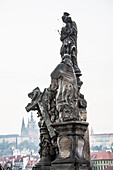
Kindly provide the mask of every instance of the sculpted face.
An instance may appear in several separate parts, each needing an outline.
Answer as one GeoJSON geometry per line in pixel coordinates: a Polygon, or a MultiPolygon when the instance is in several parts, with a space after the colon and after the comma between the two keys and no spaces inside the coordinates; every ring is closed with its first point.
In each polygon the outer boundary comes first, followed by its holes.
{"type": "Polygon", "coordinates": [[[62,21],[65,23],[71,22],[71,17],[69,17],[70,14],[66,12],[64,12],[64,15],[62,17],[62,21]]]}

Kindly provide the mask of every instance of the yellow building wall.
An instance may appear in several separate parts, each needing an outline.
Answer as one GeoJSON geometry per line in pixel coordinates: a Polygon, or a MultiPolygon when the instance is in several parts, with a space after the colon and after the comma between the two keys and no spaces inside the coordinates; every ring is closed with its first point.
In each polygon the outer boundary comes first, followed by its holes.
{"type": "Polygon", "coordinates": [[[103,170],[108,167],[111,166],[113,166],[113,160],[94,160],[90,161],[92,162],[92,170],[103,170]]]}

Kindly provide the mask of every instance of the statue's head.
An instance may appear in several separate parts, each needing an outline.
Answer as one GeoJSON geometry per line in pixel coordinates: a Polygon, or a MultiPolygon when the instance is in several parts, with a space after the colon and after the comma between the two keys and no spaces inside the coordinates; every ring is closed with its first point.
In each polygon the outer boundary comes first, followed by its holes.
{"type": "Polygon", "coordinates": [[[70,14],[66,12],[65,11],[62,17],[62,21],[65,23],[72,22],[71,17],[69,17],[70,14]]]}
{"type": "Polygon", "coordinates": [[[63,60],[66,64],[71,65],[72,63],[71,59],[71,55],[68,54],[64,54],[63,59],[62,57],[62,62],[63,60]]]}

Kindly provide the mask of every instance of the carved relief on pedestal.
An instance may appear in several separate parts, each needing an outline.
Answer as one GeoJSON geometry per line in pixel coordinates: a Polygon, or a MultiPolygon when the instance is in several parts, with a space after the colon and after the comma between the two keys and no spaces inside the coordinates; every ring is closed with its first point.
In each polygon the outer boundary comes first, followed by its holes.
{"type": "Polygon", "coordinates": [[[69,158],[71,156],[72,144],[71,138],[70,140],[68,137],[64,136],[65,137],[61,137],[58,142],[59,148],[59,154],[60,158],[64,158],[62,159],[69,158]]]}
{"type": "Polygon", "coordinates": [[[83,137],[78,137],[76,151],[77,157],[80,159],[84,159],[84,142],[85,144],[83,137]]]}

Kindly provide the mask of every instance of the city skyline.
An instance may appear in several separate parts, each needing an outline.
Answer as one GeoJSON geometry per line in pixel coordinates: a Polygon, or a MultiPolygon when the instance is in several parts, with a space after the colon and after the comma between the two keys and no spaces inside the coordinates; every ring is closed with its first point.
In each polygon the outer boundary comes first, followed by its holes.
{"type": "MultiPolygon", "coordinates": [[[[0,89],[0,104],[1,108],[0,131],[0,135],[15,133],[20,133],[22,116],[26,119],[31,114],[26,112],[25,107],[30,101],[27,95],[33,89],[38,86],[42,90],[50,85],[50,75],[53,70],[59,63],[61,61],[60,52],[61,43],[59,34],[57,30],[60,30],[63,24],[61,20],[61,16],[65,11],[69,12],[73,20],[76,21],[78,29],[78,64],[81,68],[83,85],[81,89],[88,103],[87,112],[88,122],[93,128],[95,133],[113,133],[112,120],[112,110],[113,78],[113,52],[112,48],[113,40],[113,24],[112,20],[113,14],[113,3],[111,0],[105,1],[107,0],[94,1],[86,0],[84,3],[82,0],[78,1],[70,1],[65,0],[52,2],[52,0],[38,2],[29,0],[22,1],[6,0],[4,1],[0,1],[0,53],[0,80],[1,84],[0,89]]],[[[35,111],[34,116],[38,121],[36,112],[35,111]]]]}

